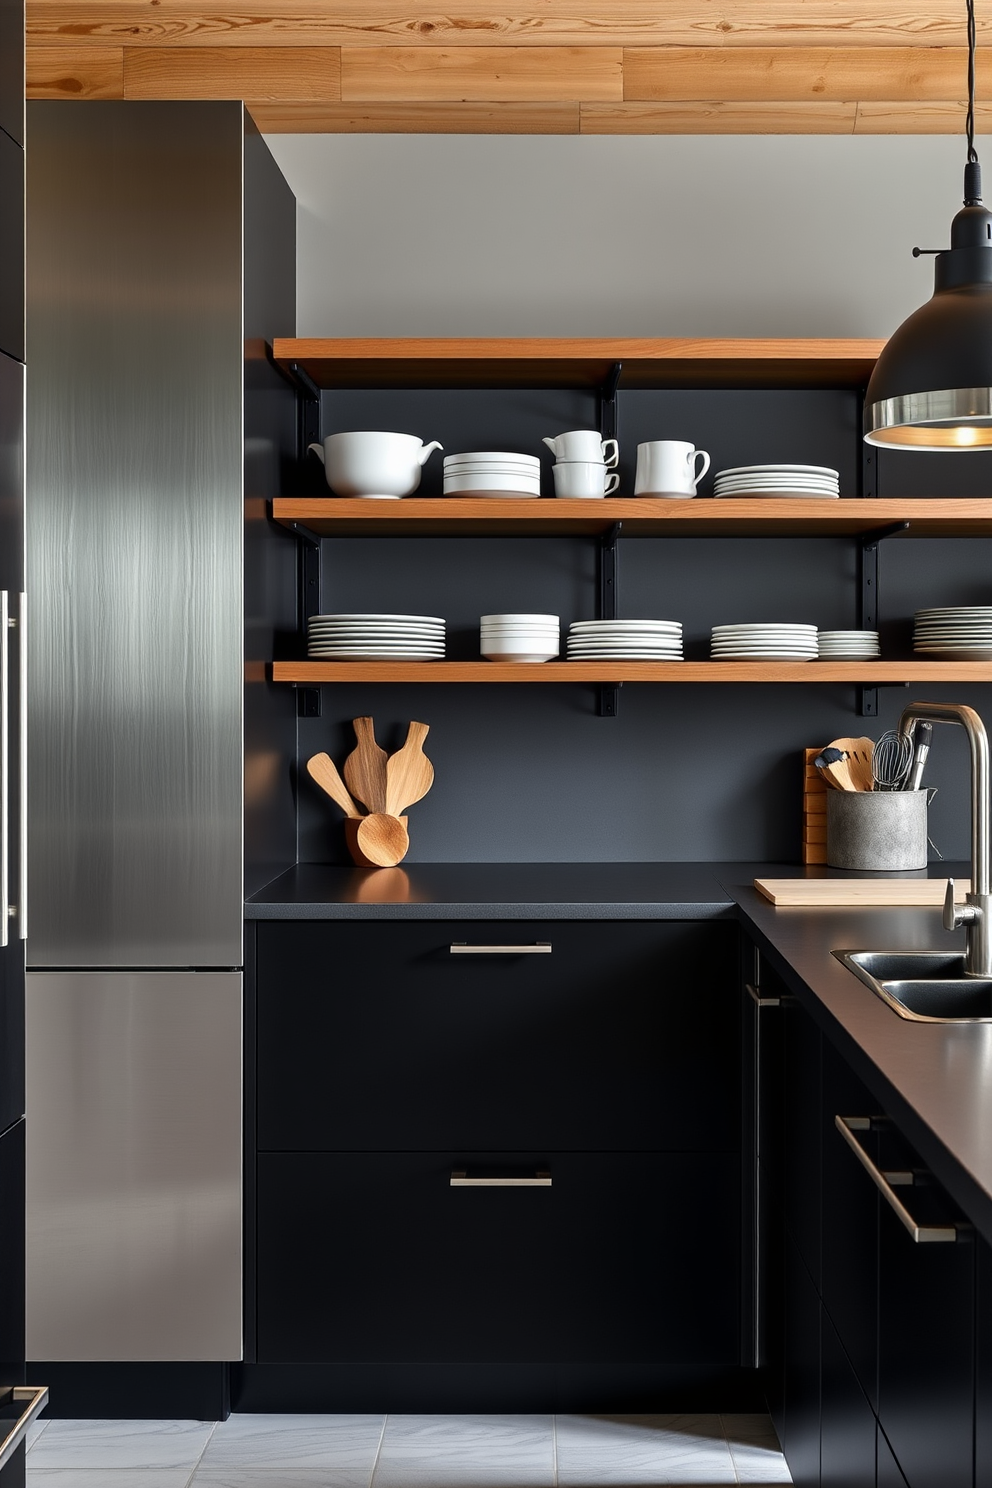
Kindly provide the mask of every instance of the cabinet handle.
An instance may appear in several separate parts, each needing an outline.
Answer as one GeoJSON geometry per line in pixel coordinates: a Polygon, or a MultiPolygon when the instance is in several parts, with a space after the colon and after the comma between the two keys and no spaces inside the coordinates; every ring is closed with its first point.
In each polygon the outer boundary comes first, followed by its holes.
{"type": "Polygon", "coordinates": [[[882,1172],[871,1160],[853,1133],[857,1131],[869,1130],[871,1126],[870,1118],[835,1115],[835,1126],[916,1244],[957,1242],[958,1234],[955,1226],[919,1226],[895,1192],[893,1185],[908,1186],[913,1182],[912,1174],[903,1172],[893,1173],[882,1172]]]}
{"type": "Polygon", "coordinates": [[[778,997],[766,997],[762,996],[759,989],[751,983],[745,983],[745,989],[758,1009],[759,1008],[770,1007],[777,1007],[781,1005],[781,999],[778,997]]]}
{"type": "Polygon", "coordinates": [[[17,907],[19,936],[22,941],[27,939],[28,928],[28,799],[27,792],[28,746],[27,698],[28,684],[27,631],[27,604],[26,593],[19,594],[18,626],[19,666],[19,766],[18,781],[19,803],[19,882],[17,907]]]}
{"type": "Polygon", "coordinates": [[[539,943],[502,945],[486,944],[451,943],[449,947],[450,953],[454,955],[515,955],[552,954],[552,946],[551,942],[537,942],[539,943]]]}
{"type": "Polygon", "coordinates": [[[552,1176],[548,1170],[538,1170],[525,1174],[471,1174],[464,1170],[453,1170],[450,1176],[449,1187],[552,1187],[552,1176]]]}
{"type": "Polygon", "coordinates": [[[10,1459],[24,1441],[28,1427],[36,1418],[49,1402],[49,1387],[14,1386],[9,1394],[3,1392],[0,1399],[24,1405],[23,1411],[0,1441],[0,1471],[4,1468],[10,1459]]]}

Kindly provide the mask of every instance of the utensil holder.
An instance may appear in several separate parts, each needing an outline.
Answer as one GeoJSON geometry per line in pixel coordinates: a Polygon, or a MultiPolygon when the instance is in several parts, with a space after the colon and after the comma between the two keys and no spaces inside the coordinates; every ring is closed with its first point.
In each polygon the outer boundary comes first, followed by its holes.
{"type": "Polygon", "coordinates": [[[928,860],[927,821],[928,792],[924,791],[851,791],[827,790],[827,865],[835,868],[873,872],[896,872],[925,868],[928,860]]]}

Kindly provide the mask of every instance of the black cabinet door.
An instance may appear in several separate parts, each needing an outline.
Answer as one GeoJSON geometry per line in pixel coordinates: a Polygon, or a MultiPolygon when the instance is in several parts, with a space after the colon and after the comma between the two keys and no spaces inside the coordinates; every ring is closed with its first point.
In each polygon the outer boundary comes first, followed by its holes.
{"type": "MultiPolygon", "coordinates": [[[[24,360],[24,152],[21,146],[5,132],[0,131],[0,351],[20,361],[24,360]]],[[[0,0],[0,12],[5,1],[0,0]]]]}
{"type": "MultiPolygon", "coordinates": [[[[24,144],[24,95],[25,91],[24,54],[24,0],[0,0],[0,126],[19,146],[24,144]]],[[[6,203],[0,199],[0,211],[6,210],[6,203]]]]}
{"type": "Polygon", "coordinates": [[[829,1317],[824,1310],[821,1320],[820,1488],[870,1488],[875,1476],[876,1418],[829,1317]]]}
{"type": "Polygon", "coordinates": [[[265,1362],[426,1362],[623,1361],[685,1368],[735,1366],[739,1360],[738,1285],[739,1166],[729,1157],[682,1154],[515,1153],[474,1155],[459,1153],[260,1154],[258,1161],[258,1360],[265,1362]],[[451,1187],[451,1172],[479,1168],[491,1175],[526,1169],[550,1171],[552,1187],[451,1187]]]}
{"type": "MultiPolygon", "coordinates": [[[[970,1230],[962,1230],[956,1243],[915,1243],[887,1202],[881,1204],[879,1220],[879,1340],[878,1413],[880,1422],[910,1488],[969,1488],[973,1481],[975,1246],[970,1230]]],[[[932,1182],[895,1189],[918,1223],[941,1225],[958,1217],[945,1194],[932,1182]]],[[[921,1169],[918,1157],[890,1127],[879,1132],[879,1162],[884,1171],[908,1172],[921,1169]]]]}
{"type": "Polygon", "coordinates": [[[780,1439],[796,1488],[816,1488],[820,1480],[820,1343],[821,1303],[796,1241],[786,1232],[784,1244],[784,1395],[780,1439]]]}
{"type": "MultiPolygon", "coordinates": [[[[873,1409],[877,1409],[878,1190],[836,1127],[836,1116],[867,1118],[877,1114],[877,1104],[835,1048],[826,1038],[823,1042],[822,1081],[822,1299],[856,1375],[873,1409]]],[[[856,1132],[860,1145],[877,1164],[877,1136],[871,1129],[856,1132]]]]}
{"type": "MultiPolygon", "coordinates": [[[[907,1488],[906,1480],[902,1473],[882,1430],[878,1428],[876,1440],[876,1480],[877,1488],[907,1488]]],[[[979,1478],[975,1482],[982,1482],[979,1478]]]]}
{"type": "Polygon", "coordinates": [[[559,922],[340,924],[263,923],[258,930],[258,1140],[262,1150],[533,1149],[701,1151],[739,1149],[740,1033],[736,984],[737,930],[729,924],[559,922]],[[508,945],[551,942],[552,954],[451,954],[455,942],[508,945]]]}
{"type": "Polygon", "coordinates": [[[0,1388],[24,1383],[25,1342],[24,1321],[25,1291],[24,1277],[25,1257],[24,1202],[25,1172],[24,1141],[25,1127],[22,1120],[0,1136],[0,1388]]]}
{"type": "Polygon", "coordinates": [[[787,997],[782,1000],[783,1060],[783,1168],[784,1202],[786,1223],[817,1289],[820,1283],[821,1213],[821,1036],[812,1018],[796,999],[787,997]]]}
{"type": "Polygon", "coordinates": [[[976,1237],[976,1329],[975,1333],[976,1367],[975,1483],[983,1486],[992,1482],[992,1248],[983,1240],[976,1237]]]}

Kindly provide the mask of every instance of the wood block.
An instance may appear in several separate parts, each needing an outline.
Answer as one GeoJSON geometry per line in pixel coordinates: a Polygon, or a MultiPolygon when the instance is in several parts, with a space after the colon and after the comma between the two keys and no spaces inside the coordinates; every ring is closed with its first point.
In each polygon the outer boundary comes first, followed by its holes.
{"type": "Polygon", "coordinates": [[[547,46],[543,47],[346,47],[342,53],[341,96],[345,102],[458,101],[501,101],[534,102],[622,99],[622,52],[620,48],[547,46]]]}
{"type": "Polygon", "coordinates": [[[578,134],[581,126],[578,103],[437,103],[367,104],[308,102],[250,102],[249,110],[262,133],[312,133],[547,134],[578,134]]]}
{"type": "Polygon", "coordinates": [[[123,99],[124,92],[123,47],[85,47],[59,46],[41,48],[29,47],[26,52],[26,98],[97,99],[123,99]]]}
{"type": "Polygon", "coordinates": [[[340,50],[334,47],[316,48],[277,47],[265,48],[231,47],[171,48],[125,47],[124,54],[124,93],[129,99],[221,99],[338,100],[340,96],[340,50]]]}
{"type": "Polygon", "coordinates": [[[857,104],[828,102],[663,102],[628,102],[614,105],[583,103],[581,113],[581,134],[851,134],[854,130],[857,104]]]}
{"type": "Polygon", "coordinates": [[[819,825],[811,822],[807,819],[804,829],[804,835],[803,837],[804,845],[815,844],[819,844],[826,845],[826,826],[825,821],[819,825]]]}
{"type": "Polygon", "coordinates": [[[804,851],[804,856],[803,860],[805,865],[826,865],[827,861],[827,855],[825,846],[810,844],[804,851]]]}

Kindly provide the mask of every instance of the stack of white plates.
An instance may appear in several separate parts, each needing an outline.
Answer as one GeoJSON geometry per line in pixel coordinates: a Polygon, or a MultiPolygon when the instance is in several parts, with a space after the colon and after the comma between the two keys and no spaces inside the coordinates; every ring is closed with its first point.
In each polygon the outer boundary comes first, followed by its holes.
{"type": "Polygon", "coordinates": [[[567,641],[567,659],[582,660],[634,659],[647,660],[683,660],[681,622],[648,619],[572,622],[567,641]]]}
{"type": "Polygon", "coordinates": [[[535,456],[496,451],[483,451],[464,454],[446,456],[444,460],[444,494],[469,496],[488,499],[501,498],[535,498],[540,496],[540,460],[535,456]]]}
{"type": "Polygon", "coordinates": [[[308,654],[309,658],[338,659],[374,659],[441,660],[445,653],[445,621],[437,617],[375,613],[344,613],[312,616],[308,623],[308,654]]]}
{"type": "Polygon", "coordinates": [[[792,497],[839,498],[839,472],[830,468],[795,464],[778,464],[728,468],[718,473],[714,481],[714,497],[792,497]]]}
{"type": "Polygon", "coordinates": [[[914,651],[922,656],[979,660],[992,660],[992,606],[967,606],[927,609],[915,612],[914,651]]]}
{"type": "Polygon", "coordinates": [[[830,631],[820,630],[817,637],[819,659],[828,660],[862,660],[877,659],[880,655],[879,632],[871,630],[842,630],[830,631]]]}
{"type": "Polygon", "coordinates": [[[804,624],[769,623],[765,624],[743,624],[715,626],[712,630],[711,659],[718,660],[753,659],[814,660],[818,656],[816,626],[804,624]]]}
{"type": "Polygon", "coordinates": [[[480,647],[482,655],[495,661],[518,662],[545,662],[559,655],[559,616],[515,612],[482,616],[480,622],[480,647]]]}

